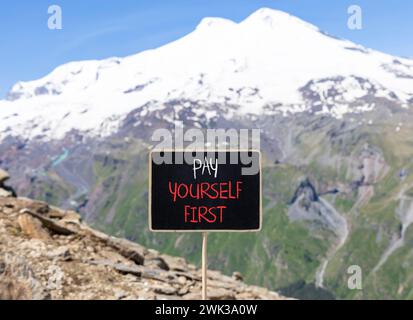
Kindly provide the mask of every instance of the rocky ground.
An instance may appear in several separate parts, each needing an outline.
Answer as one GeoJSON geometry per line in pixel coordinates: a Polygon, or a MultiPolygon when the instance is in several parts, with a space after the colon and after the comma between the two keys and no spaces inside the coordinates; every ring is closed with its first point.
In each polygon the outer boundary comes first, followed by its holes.
{"type": "MultiPolygon", "coordinates": [[[[50,206],[46,203],[23,198],[16,198],[13,189],[4,185],[9,175],[0,169],[0,299],[199,299],[201,290],[201,272],[193,265],[189,264],[182,258],[165,255],[124,239],[114,238],[91,228],[82,222],[80,215],[72,211],[66,211],[50,206]]],[[[236,271],[231,278],[216,271],[208,270],[209,299],[285,299],[276,293],[263,288],[247,285],[242,282],[242,276],[236,271]]]]}

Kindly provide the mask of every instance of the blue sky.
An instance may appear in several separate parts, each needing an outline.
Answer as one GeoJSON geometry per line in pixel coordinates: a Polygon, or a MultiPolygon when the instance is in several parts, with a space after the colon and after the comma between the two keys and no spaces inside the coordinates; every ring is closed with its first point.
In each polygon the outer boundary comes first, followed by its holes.
{"type": "Polygon", "coordinates": [[[413,57],[413,1],[399,0],[256,0],[85,0],[68,0],[64,1],[52,0],[0,0],[0,98],[2,98],[13,84],[20,80],[31,80],[44,76],[60,64],[74,60],[99,59],[114,56],[125,56],[170,42],[192,31],[201,19],[206,16],[218,16],[240,21],[257,9],[267,7],[286,11],[314,24],[331,34],[354,41],[368,47],[401,56],[413,57]],[[347,8],[353,4],[360,5],[363,10],[363,29],[355,31],[347,28],[347,8]],[[54,4],[60,5],[63,12],[63,30],[49,30],[47,26],[48,14],[48,7],[54,4]]]}

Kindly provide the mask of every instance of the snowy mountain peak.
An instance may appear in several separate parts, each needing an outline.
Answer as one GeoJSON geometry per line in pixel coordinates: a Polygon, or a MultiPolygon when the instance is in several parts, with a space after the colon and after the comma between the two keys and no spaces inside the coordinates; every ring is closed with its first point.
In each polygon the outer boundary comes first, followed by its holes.
{"type": "MultiPolygon", "coordinates": [[[[150,110],[138,114],[144,116],[151,112],[162,110],[171,101],[191,101],[198,106],[217,105],[228,111],[228,118],[236,105],[236,114],[260,114],[266,112],[280,113],[286,115],[297,112],[310,111],[340,117],[347,113],[373,110],[376,99],[386,99],[392,103],[403,105],[413,104],[413,61],[396,57],[365,48],[349,41],[337,39],[322,33],[318,28],[300,19],[280,11],[265,8],[257,11],[239,23],[219,18],[204,18],[193,32],[176,41],[153,50],[149,50],[124,58],[74,62],[63,65],[39,80],[17,83],[8,94],[8,101],[0,101],[0,140],[12,134],[28,137],[43,136],[50,138],[62,138],[68,132],[74,129],[96,135],[113,134],[129,113],[144,106],[150,110]]],[[[203,110],[191,110],[198,114],[214,114],[203,110]]]]}
{"type": "Polygon", "coordinates": [[[272,28],[308,28],[309,30],[313,30],[318,31],[319,29],[315,26],[285,12],[268,8],[261,8],[253,13],[243,21],[240,24],[257,26],[261,24],[272,28]]]}
{"type": "Polygon", "coordinates": [[[291,16],[290,14],[283,11],[278,10],[265,7],[260,9],[259,9],[251,14],[251,15],[244,20],[261,20],[267,22],[272,20],[273,21],[285,19],[290,19],[294,16],[291,16]]]}
{"type": "Polygon", "coordinates": [[[203,18],[196,28],[196,30],[200,30],[214,28],[222,28],[231,27],[236,25],[236,23],[228,19],[213,17],[205,17],[207,18],[203,18]]]}

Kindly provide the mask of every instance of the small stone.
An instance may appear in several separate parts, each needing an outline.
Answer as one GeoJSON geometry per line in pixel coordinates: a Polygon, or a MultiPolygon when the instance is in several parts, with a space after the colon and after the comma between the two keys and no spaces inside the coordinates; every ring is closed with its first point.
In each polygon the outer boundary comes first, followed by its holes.
{"type": "Polygon", "coordinates": [[[65,215],[66,213],[65,211],[53,206],[50,206],[50,212],[48,214],[49,217],[52,218],[62,219],[65,215]]]}
{"type": "Polygon", "coordinates": [[[186,284],[187,280],[187,278],[183,276],[179,276],[177,280],[178,280],[179,283],[183,285],[186,284]]]}
{"type": "Polygon", "coordinates": [[[49,234],[46,229],[43,228],[42,224],[38,219],[34,218],[28,214],[21,214],[18,218],[18,223],[20,227],[23,232],[24,233],[31,238],[35,239],[46,240],[50,240],[51,238],[49,234]]]}
{"type": "Polygon", "coordinates": [[[184,258],[178,257],[174,257],[167,255],[161,255],[162,258],[169,267],[169,270],[172,270],[186,272],[188,268],[187,265],[186,261],[184,258]]]}
{"type": "Polygon", "coordinates": [[[73,211],[67,211],[63,217],[62,221],[69,222],[80,223],[81,221],[81,217],[77,212],[73,211]]]}
{"type": "Polygon", "coordinates": [[[28,199],[26,198],[20,198],[20,199],[25,207],[25,209],[26,209],[35,213],[41,214],[43,215],[48,213],[50,208],[49,209],[49,205],[46,202],[28,199]]]}
{"type": "Polygon", "coordinates": [[[14,211],[15,210],[6,207],[5,206],[2,210],[4,214],[8,215],[13,213],[14,211]]]}
{"type": "Polygon", "coordinates": [[[68,260],[70,259],[70,252],[69,248],[65,246],[60,246],[62,247],[59,247],[54,250],[50,251],[47,255],[48,258],[51,259],[59,258],[67,261],[68,260]]]}
{"type": "Polygon", "coordinates": [[[101,249],[103,250],[99,250],[99,254],[105,259],[112,262],[113,263],[124,263],[128,260],[121,255],[115,251],[111,250],[101,249]]]}
{"type": "Polygon", "coordinates": [[[256,296],[250,293],[246,292],[242,292],[236,295],[236,297],[237,300],[253,300],[257,298],[256,296]]]}
{"type": "Polygon", "coordinates": [[[183,287],[180,289],[179,288],[178,295],[182,296],[188,294],[190,290],[189,291],[189,287],[185,287],[187,286],[183,287]]]}
{"type": "Polygon", "coordinates": [[[155,257],[153,258],[144,260],[144,265],[149,267],[153,267],[164,270],[169,271],[169,267],[165,260],[160,257],[155,257]]]}
{"type": "Polygon", "coordinates": [[[235,299],[235,293],[229,290],[218,288],[220,289],[216,289],[208,290],[207,296],[208,294],[208,299],[215,300],[231,300],[235,299]]]}
{"type": "Polygon", "coordinates": [[[1,188],[0,189],[0,197],[6,197],[4,198],[11,197],[12,197],[13,193],[12,195],[12,192],[5,190],[1,188]]]}
{"type": "Polygon", "coordinates": [[[177,294],[178,290],[175,288],[169,285],[165,284],[159,284],[157,285],[151,285],[150,289],[151,289],[157,294],[172,295],[177,294]]]}
{"type": "Polygon", "coordinates": [[[94,248],[90,246],[87,246],[86,249],[86,251],[90,253],[94,253],[94,248]]]}
{"type": "Polygon", "coordinates": [[[233,271],[232,277],[234,280],[239,281],[243,281],[243,277],[241,273],[237,271],[235,271],[234,273],[233,271]]]}
{"type": "Polygon", "coordinates": [[[119,300],[123,299],[127,297],[127,294],[123,291],[118,289],[114,289],[114,295],[117,300],[119,300]]]}

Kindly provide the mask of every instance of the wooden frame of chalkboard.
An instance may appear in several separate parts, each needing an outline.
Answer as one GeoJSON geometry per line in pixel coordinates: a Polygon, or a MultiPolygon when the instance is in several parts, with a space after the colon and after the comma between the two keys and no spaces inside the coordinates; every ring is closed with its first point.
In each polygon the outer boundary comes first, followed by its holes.
{"type": "Polygon", "coordinates": [[[149,181],[148,204],[148,220],[149,230],[152,232],[183,233],[194,232],[198,233],[221,232],[237,232],[241,233],[252,232],[257,232],[261,231],[262,225],[262,159],[260,150],[250,149],[229,149],[231,150],[219,149],[210,150],[208,149],[203,150],[197,149],[190,150],[178,149],[160,149],[158,150],[151,150],[149,153],[149,181]],[[258,154],[259,164],[259,194],[258,225],[256,228],[246,229],[159,229],[153,228],[152,219],[152,189],[153,167],[152,154],[159,152],[204,152],[208,153],[221,152],[253,152],[258,154]]]}

